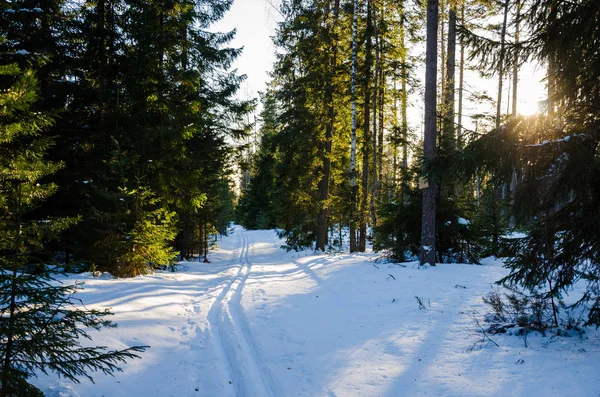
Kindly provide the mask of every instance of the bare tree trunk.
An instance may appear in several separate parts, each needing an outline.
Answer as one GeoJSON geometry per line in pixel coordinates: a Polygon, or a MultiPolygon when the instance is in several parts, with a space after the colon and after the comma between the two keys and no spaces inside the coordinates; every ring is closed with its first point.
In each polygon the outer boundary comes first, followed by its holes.
{"type": "Polygon", "coordinates": [[[403,169],[402,196],[403,201],[408,189],[408,182],[406,179],[406,173],[408,169],[408,132],[407,109],[408,94],[407,91],[407,58],[406,54],[405,27],[404,0],[400,5],[401,25],[400,25],[401,55],[401,62],[402,64],[401,69],[402,73],[401,80],[401,88],[402,92],[401,101],[401,115],[402,147],[402,165],[403,169]]]}
{"type": "Polygon", "coordinates": [[[204,238],[203,242],[204,246],[204,258],[203,262],[206,263],[210,263],[208,259],[209,243],[209,237],[207,225],[208,223],[206,216],[204,219],[204,238]]]}
{"type": "MultiPolygon", "coordinates": [[[[377,187],[377,197],[380,198],[381,196],[382,186],[384,175],[384,164],[383,160],[384,146],[384,110],[385,88],[385,80],[382,66],[380,66],[379,75],[380,84],[379,82],[379,113],[378,136],[378,179],[379,183],[377,187]]],[[[381,56],[381,49],[380,51],[380,58],[381,56]]]]}
{"type": "MultiPolygon", "coordinates": [[[[462,132],[463,101],[464,75],[464,70],[465,58],[464,43],[461,38],[460,63],[459,76],[458,111],[458,119],[457,144],[459,149],[463,147],[462,132]]],[[[461,8],[461,23],[465,23],[465,14],[464,12],[465,8],[464,3],[461,8]]]]}
{"type": "Polygon", "coordinates": [[[356,239],[356,230],[355,217],[357,197],[357,185],[356,176],[357,172],[356,167],[356,131],[357,127],[356,122],[356,85],[357,63],[357,41],[358,19],[358,0],[353,0],[353,17],[352,40],[352,60],[351,83],[352,118],[351,135],[351,148],[350,171],[350,183],[352,199],[351,205],[349,225],[350,231],[350,252],[357,252],[356,239]]]}
{"type": "Polygon", "coordinates": [[[440,68],[441,66],[440,76],[441,92],[443,96],[446,91],[446,68],[445,70],[446,62],[445,27],[445,16],[446,0],[439,0],[438,27],[440,31],[440,38],[439,36],[441,54],[440,57],[440,68]]]}
{"type": "MultiPolygon", "coordinates": [[[[383,153],[384,139],[383,135],[384,129],[384,98],[385,82],[383,68],[383,41],[382,32],[380,29],[377,34],[378,40],[378,63],[377,67],[379,79],[379,89],[378,93],[379,97],[379,110],[378,139],[377,137],[378,144],[377,148],[378,152],[378,183],[376,191],[377,193],[377,198],[380,198],[384,174],[383,165],[383,153]]],[[[380,16],[382,26],[385,22],[385,1],[382,1],[380,16]]],[[[375,221],[374,226],[377,225],[375,221]]],[[[376,209],[374,205],[374,210],[376,209]]]]}
{"type": "MultiPolygon", "coordinates": [[[[503,81],[504,73],[505,43],[508,14],[508,10],[509,0],[504,0],[504,14],[501,35],[501,44],[498,69],[498,91],[497,98],[496,121],[496,130],[500,129],[501,118],[503,81]]],[[[504,182],[499,193],[496,186],[494,189],[493,196],[493,220],[494,228],[492,238],[493,253],[497,255],[498,243],[498,218],[496,212],[497,211],[496,200],[498,194],[502,195],[505,190],[506,182],[504,182]]],[[[504,216],[504,207],[502,207],[501,211],[504,216]]]]}
{"type": "Polygon", "coordinates": [[[499,62],[498,69],[498,86],[496,120],[496,129],[500,128],[501,117],[502,95],[503,84],[504,70],[505,46],[506,29],[507,25],[508,11],[509,0],[505,0],[504,5],[504,13],[502,29],[501,34],[501,45],[499,62]]]}
{"type": "MultiPolygon", "coordinates": [[[[512,97],[513,95],[512,105],[512,116],[515,117],[517,116],[518,87],[518,81],[519,63],[518,59],[519,55],[518,48],[515,52],[513,62],[513,90],[512,97]]],[[[518,45],[520,41],[520,18],[521,4],[521,0],[516,0],[516,10],[515,33],[515,44],[518,45]]]]}
{"type": "Polygon", "coordinates": [[[372,58],[371,52],[372,48],[371,38],[372,36],[372,6],[370,0],[367,4],[366,39],[366,61],[365,68],[364,91],[365,103],[364,101],[363,156],[362,194],[360,215],[359,238],[359,251],[363,253],[366,249],[366,223],[369,191],[368,189],[369,159],[370,107],[370,97],[369,90],[371,74],[372,58]]]}
{"type": "MultiPolygon", "coordinates": [[[[427,8],[427,32],[426,55],[425,98],[424,155],[425,162],[435,158],[436,152],[436,102],[437,52],[438,8],[438,0],[429,0],[427,8]]],[[[428,185],[423,192],[422,225],[422,229],[420,255],[420,264],[423,265],[427,263],[435,267],[435,250],[436,188],[435,181],[429,177],[428,185]]]]}
{"type": "MultiPolygon", "coordinates": [[[[555,67],[554,56],[551,52],[548,57],[547,83],[547,113],[549,118],[554,118],[554,98],[555,94],[554,89],[554,83],[553,79],[555,67]]],[[[551,22],[555,21],[557,17],[557,8],[551,5],[550,14],[549,18],[551,22]]]]}
{"type": "MultiPolygon", "coordinates": [[[[512,118],[517,117],[518,86],[518,74],[519,70],[518,53],[516,49],[513,61],[513,89],[512,112],[512,118]]],[[[516,10],[515,33],[515,44],[518,44],[520,40],[520,22],[521,0],[516,0],[516,10]]],[[[511,208],[514,209],[515,203],[514,193],[517,185],[517,172],[513,169],[510,186],[511,195],[510,204],[511,208]]],[[[514,210],[512,210],[509,219],[509,228],[514,229],[516,226],[516,220],[514,210]]]]}
{"type": "Polygon", "coordinates": [[[372,147],[372,178],[371,187],[370,208],[371,222],[372,226],[376,226],[375,200],[378,182],[378,164],[377,141],[378,134],[377,125],[378,100],[380,59],[379,36],[377,22],[377,11],[374,1],[373,3],[373,22],[375,41],[375,69],[374,76],[373,99],[373,124],[372,147]]]}
{"type": "Polygon", "coordinates": [[[455,147],[455,128],[454,123],[455,103],[454,99],[455,93],[455,70],[456,56],[455,52],[456,48],[456,10],[454,6],[450,4],[448,23],[447,52],[446,64],[445,107],[445,126],[444,131],[445,137],[445,141],[447,145],[446,149],[451,149],[455,147]]]}
{"type": "Polygon", "coordinates": [[[392,180],[392,188],[395,192],[397,186],[398,174],[398,135],[400,131],[398,116],[398,102],[397,79],[397,75],[395,72],[393,75],[393,131],[392,150],[393,157],[392,180]]]}

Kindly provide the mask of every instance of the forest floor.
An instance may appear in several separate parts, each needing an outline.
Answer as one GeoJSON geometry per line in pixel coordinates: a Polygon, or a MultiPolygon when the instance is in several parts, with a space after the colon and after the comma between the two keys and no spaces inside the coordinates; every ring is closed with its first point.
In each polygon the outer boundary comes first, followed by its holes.
{"type": "Polygon", "coordinates": [[[42,374],[32,381],[49,396],[111,397],[156,396],[262,397],[299,396],[316,397],[379,396],[600,396],[600,331],[588,327],[583,335],[553,338],[530,333],[526,347],[522,336],[492,335],[493,342],[481,344],[482,336],[474,318],[482,319],[489,309],[481,300],[493,283],[507,273],[499,260],[487,259],[481,265],[446,264],[420,269],[415,263],[391,264],[377,261],[377,254],[316,254],[310,251],[285,253],[275,231],[246,231],[238,226],[219,242],[208,263],[184,262],[176,272],[165,272],[129,279],[94,278],[88,273],[70,276],[62,281],[84,280],[84,288],[78,295],[88,307],[111,307],[119,328],[91,332],[95,344],[118,348],[136,345],[151,345],[140,360],[129,361],[115,377],[94,374],[96,385],[84,379],[78,384],[42,374]],[[420,309],[416,296],[424,303],[420,309]]]}

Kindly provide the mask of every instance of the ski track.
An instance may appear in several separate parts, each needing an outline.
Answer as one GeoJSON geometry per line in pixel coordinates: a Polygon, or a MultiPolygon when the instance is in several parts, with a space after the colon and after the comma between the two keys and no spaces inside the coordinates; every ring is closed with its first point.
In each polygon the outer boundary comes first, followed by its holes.
{"type": "Polygon", "coordinates": [[[211,306],[207,317],[211,331],[216,339],[226,362],[230,376],[230,381],[233,385],[236,397],[270,396],[275,397],[283,396],[282,389],[271,373],[266,365],[265,360],[251,332],[245,315],[242,309],[241,302],[243,289],[251,271],[252,265],[249,259],[249,254],[252,244],[245,232],[241,231],[241,248],[239,256],[239,270],[229,283],[223,289],[211,306]]]}

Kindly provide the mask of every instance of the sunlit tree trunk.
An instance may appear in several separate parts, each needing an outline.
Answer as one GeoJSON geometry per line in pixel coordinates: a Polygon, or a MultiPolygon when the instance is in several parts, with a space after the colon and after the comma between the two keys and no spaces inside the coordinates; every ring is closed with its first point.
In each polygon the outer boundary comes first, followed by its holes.
{"type": "Polygon", "coordinates": [[[378,182],[378,160],[377,143],[378,131],[377,127],[379,86],[380,57],[379,36],[377,18],[377,10],[374,2],[373,4],[373,24],[375,40],[375,69],[374,76],[373,99],[373,121],[372,144],[372,177],[371,186],[370,209],[371,222],[372,226],[376,226],[375,200],[378,182]]]}

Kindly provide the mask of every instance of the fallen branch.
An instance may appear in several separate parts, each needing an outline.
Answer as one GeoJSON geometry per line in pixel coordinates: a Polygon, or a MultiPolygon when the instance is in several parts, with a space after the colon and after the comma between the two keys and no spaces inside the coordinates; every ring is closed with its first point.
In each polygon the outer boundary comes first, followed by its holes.
{"type": "Polygon", "coordinates": [[[491,339],[485,330],[481,325],[479,321],[475,315],[471,315],[471,317],[475,322],[478,327],[479,328],[482,335],[483,336],[481,341],[474,343],[472,347],[468,350],[472,351],[477,345],[478,343],[481,347],[482,346],[484,342],[493,343],[496,347],[500,347],[495,341],[491,339]]]}

